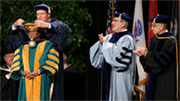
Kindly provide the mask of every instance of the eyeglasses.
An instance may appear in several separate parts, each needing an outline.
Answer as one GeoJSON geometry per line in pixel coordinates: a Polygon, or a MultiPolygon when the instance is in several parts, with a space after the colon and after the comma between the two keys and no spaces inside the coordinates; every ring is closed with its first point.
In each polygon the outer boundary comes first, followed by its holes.
{"type": "Polygon", "coordinates": [[[117,22],[121,20],[115,20],[114,18],[113,22],[117,22]]]}
{"type": "Polygon", "coordinates": [[[151,27],[156,27],[161,25],[158,24],[156,25],[152,24],[151,27]]]}
{"type": "Polygon", "coordinates": [[[14,57],[14,55],[7,55],[4,57],[11,58],[9,57],[14,57]]]}
{"type": "Polygon", "coordinates": [[[116,19],[112,20],[112,21],[116,22],[121,21],[119,22],[123,22],[123,20],[114,20],[116,19]]]}

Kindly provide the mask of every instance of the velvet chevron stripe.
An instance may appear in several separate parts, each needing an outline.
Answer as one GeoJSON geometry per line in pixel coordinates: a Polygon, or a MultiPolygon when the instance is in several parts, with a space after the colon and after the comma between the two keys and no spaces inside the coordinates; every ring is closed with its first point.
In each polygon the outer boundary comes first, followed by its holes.
{"type": "Polygon", "coordinates": [[[124,64],[124,65],[128,66],[128,63],[124,61],[122,61],[118,58],[116,56],[116,61],[120,63],[120,64],[124,64]]]}
{"type": "Polygon", "coordinates": [[[172,54],[172,53],[167,50],[164,50],[164,53],[169,55],[169,56],[172,60],[174,58],[172,54]]]}
{"type": "Polygon", "coordinates": [[[169,64],[174,58],[171,58],[174,56],[170,57],[172,56],[165,56],[167,55],[163,52],[161,53],[160,51],[159,56],[165,63],[169,64]]]}
{"type": "Polygon", "coordinates": [[[130,56],[126,56],[125,54],[121,53],[120,54],[123,58],[131,60],[133,58],[130,56]]]}
{"type": "Polygon", "coordinates": [[[20,58],[20,55],[16,55],[13,59],[13,63],[14,62],[20,58]]]}
{"type": "Polygon", "coordinates": [[[55,63],[51,61],[48,60],[44,62],[48,63],[47,64],[57,69],[58,71],[58,64],[55,63]]]}
{"type": "Polygon", "coordinates": [[[14,52],[14,56],[15,55],[20,52],[20,49],[18,49],[14,52]]]}
{"type": "Polygon", "coordinates": [[[157,56],[154,56],[153,58],[159,66],[163,69],[165,69],[165,65],[159,60],[157,56]]]}
{"type": "MultiPolygon", "coordinates": [[[[116,61],[127,66],[128,66],[129,63],[125,61],[123,61],[116,57],[116,61]]],[[[133,58],[131,56],[127,56],[123,53],[120,53],[121,56],[126,59],[129,59],[129,61],[133,58]]],[[[129,49],[125,47],[121,48],[127,52],[125,53],[131,53],[132,55],[132,50],[129,50],[129,49]]]]}
{"type": "Polygon", "coordinates": [[[127,52],[131,52],[132,54],[132,50],[129,49],[125,47],[123,47],[121,48],[127,52]]]}
{"type": "Polygon", "coordinates": [[[47,66],[43,66],[43,68],[51,72],[53,76],[54,73],[55,74],[56,71],[52,68],[47,66]]]}
{"type": "Polygon", "coordinates": [[[59,63],[59,59],[55,56],[50,54],[48,54],[48,58],[49,58],[57,62],[58,63],[59,63]]]}
{"type": "Polygon", "coordinates": [[[50,49],[49,53],[50,52],[51,52],[55,54],[59,57],[59,53],[54,49],[50,49]]]}

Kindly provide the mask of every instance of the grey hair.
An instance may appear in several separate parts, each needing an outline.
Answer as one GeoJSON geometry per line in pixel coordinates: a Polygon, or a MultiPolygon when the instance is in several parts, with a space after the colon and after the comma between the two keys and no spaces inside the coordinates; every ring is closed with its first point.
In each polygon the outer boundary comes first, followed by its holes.
{"type": "Polygon", "coordinates": [[[129,24],[126,20],[121,19],[120,21],[124,21],[126,23],[125,26],[127,28],[129,24]]]}
{"type": "Polygon", "coordinates": [[[167,26],[169,26],[165,23],[160,23],[163,24],[165,29],[167,29],[167,26]]]}

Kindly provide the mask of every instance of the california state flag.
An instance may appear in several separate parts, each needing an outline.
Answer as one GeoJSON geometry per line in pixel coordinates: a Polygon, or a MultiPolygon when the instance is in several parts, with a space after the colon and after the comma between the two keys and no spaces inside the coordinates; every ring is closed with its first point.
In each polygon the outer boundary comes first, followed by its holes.
{"type": "MultiPolygon", "coordinates": [[[[133,28],[132,32],[136,39],[136,46],[138,46],[138,45],[142,47],[146,46],[145,39],[143,19],[142,8],[142,0],[136,0],[135,7],[133,23],[133,28]]],[[[144,72],[144,70],[139,60],[139,56],[137,56],[136,59],[137,66],[138,70],[139,80],[139,84],[136,86],[135,87],[136,90],[140,92],[140,100],[144,100],[145,98],[145,82],[147,81],[146,78],[146,72],[144,72]]]]}

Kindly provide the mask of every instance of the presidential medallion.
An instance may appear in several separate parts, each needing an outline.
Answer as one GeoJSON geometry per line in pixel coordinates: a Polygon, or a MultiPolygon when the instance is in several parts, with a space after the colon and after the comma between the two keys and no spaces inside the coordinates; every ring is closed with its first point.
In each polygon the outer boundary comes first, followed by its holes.
{"type": "Polygon", "coordinates": [[[28,43],[31,48],[34,48],[36,46],[36,42],[32,40],[28,43]]]}

